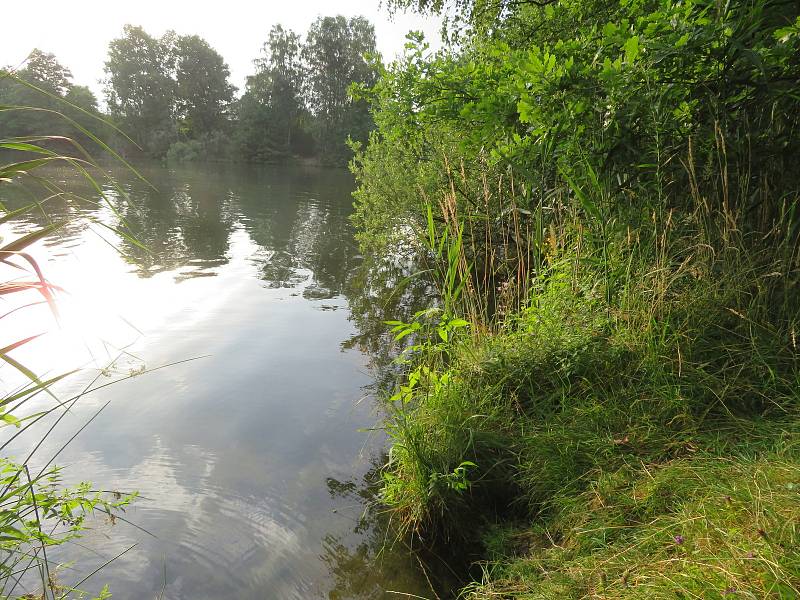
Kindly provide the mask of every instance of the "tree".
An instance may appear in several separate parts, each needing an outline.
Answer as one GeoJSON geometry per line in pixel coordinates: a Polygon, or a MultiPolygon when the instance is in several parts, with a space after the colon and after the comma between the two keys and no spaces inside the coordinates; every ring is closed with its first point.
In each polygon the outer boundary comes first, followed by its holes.
{"type": "Polygon", "coordinates": [[[21,78],[54,95],[64,96],[70,90],[72,75],[71,71],[59,63],[54,54],[44,52],[38,49],[33,49],[26,60],[25,66],[16,74],[21,78]]]}
{"type": "Polygon", "coordinates": [[[70,87],[65,96],[65,99],[70,103],[87,112],[97,112],[98,108],[98,104],[97,99],[92,91],[86,86],[75,85],[70,87]]]}
{"type": "Polygon", "coordinates": [[[239,104],[239,142],[242,153],[252,159],[267,159],[298,154],[310,154],[311,145],[307,131],[308,115],[303,99],[305,68],[302,61],[300,35],[279,25],[274,25],[262,50],[263,56],[254,61],[257,69],[256,73],[248,79],[247,90],[239,104]]]}
{"type": "Polygon", "coordinates": [[[174,54],[175,33],[169,32],[159,39],[153,38],[140,27],[125,25],[122,37],[110,42],[108,60],[105,64],[105,71],[107,75],[105,93],[110,113],[119,119],[122,126],[141,146],[152,153],[162,153],[175,138],[175,82],[173,75],[175,68],[174,54]]]}
{"type": "MultiPolygon", "coordinates": [[[[122,37],[111,42],[106,67],[106,95],[109,108],[120,124],[145,150],[154,155],[164,155],[172,144],[188,141],[198,147],[201,154],[206,155],[212,147],[220,147],[235,89],[228,81],[230,72],[222,57],[200,36],[178,36],[172,31],[157,39],[146,33],[142,28],[126,25],[122,37]]],[[[219,153],[217,148],[211,153],[219,153]]]]}
{"type": "Polygon", "coordinates": [[[80,136],[79,132],[63,117],[50,111],[57,111],[73,119],[85,127],[92,120],[83,111],[93,114],[97,113],[97,99],[87,87],[72,85],[72,75],[69,69],[60,64],[53,54],[34,49],[29,55],[23,67],[14,73],[18,79],[4,78],[0,79],[0,104],[18,107],[30,107],[43,110],[17,109],[0,112],[0,127],[5,135],[14,136],[41,135],[51,135],[80,136]],[[77,106],[80,110],[70,107],[69,103],[77,106]]]}
{"type": "Polygon", "coordinates": [[[301,95],[304,76],[304,69],[301,59],[301,37],[291,30],[284,30],[281,25],[275,25],[271,30],[267,42],[264,46],[265,58],[258,62],[269,79],[271,112],[274,124],[284,130],[276,132],[286,140],[284,146],[288,152],[292,150],[293,132],[298,126],[297,120],[304,108],[301,95]]]}
{"type": "Polygon", "coordinates": [[[310,27],[302,53],[308,70],[307,79],[307,90],[309,107],[317,122],[317,142],[324,159],[333,162],[340,162],[349,157],[344,141],[348,135],[363,142],[371,126],[368,107],[365,102],[352,98],[349,92],[353,84],[367,86],[373,85],[377,79],[377,69],[371,58],[377,57],[375,34],[373,25],[363,17],[346,18],[340,15],[335,17],[320,17],[310,27]]]}
{"type": "Polygon", "coordinates": [[[235,89],[228,81],[230,72],[222,57],[201,36],[179,36],[174,48],[175,62],[176,114],[181,123],[181,129],[190,139],[196,139],[202,135],[218,130],[224,125],[235,89]]]}
{"type": "Polygon", "coordinates": [[[346,162],[352,155],[346,143],[348,137],[365,143],[373,124],[367,103],[350,95],[352,86],[370,87],[376,82],[378,69],[375,61],[377,57],[374,27],[363,17],[347,18],[338,16],[319,18],[312,24],[303,43],[299,35],[278,25],[273,27],[263,48],[261,57],[255,61],[256,73],[248,79],[246,91],[238,104],[237,140],[241,153],[250,159],[271,159],[290,155],[318,153],[324,162],[339,164],[346,162]]]}

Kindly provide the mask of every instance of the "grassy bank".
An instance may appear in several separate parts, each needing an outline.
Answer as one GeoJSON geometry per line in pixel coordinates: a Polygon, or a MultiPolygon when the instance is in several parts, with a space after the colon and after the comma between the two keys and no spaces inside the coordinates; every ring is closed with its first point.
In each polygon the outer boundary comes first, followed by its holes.
{"type": "Polygon", "coordinates": [[[455,556],[477,539],[480,569],[463,593],[474,598],[794,598],[800,596],[798,509],[800,498],[800,355],[797,336],[800,325],[800,177],[790,162],[798,147],[800,17],[796,4],[779,0],[721,3],[704,0],[556,0],[543,2],[394,0],[393,5],[426,11],[449,10],[453,44],[434,54],[417,35],[370,93],[377,129],[353,165],[359,182],[355,218],[364,251],[379,254],[413,238],[421,265],[416,276],[434,281],[438,298],[411,319],[391,324],[400,345],[403,374],[387,401],[392,448],[384,471],[383,500],[402,532],[455,556]]]}
{"type": "Polygon", "coordinates": [[[729,241],[714,248],[697,225],[696,215],[636,237],[614,236],[599,248],[587,247],[578,233],[566,231],[552,243],[546,269],[528,281],[524,307],[486,322],[448,329],[445,311],[427,312],[397,330],[415,341],[405,352],[409,373],[391,401],[392,454],[384,477],[384,500],[411,534],[451,549],[478,536],[483,541],[485,577],[469,589],[470,596],[537,598],[634,597],[797,597],[800,589],[800,355],[796,343],[800,317],[793,252],[786,245],[739,238],[730,230],[729,241]]]}

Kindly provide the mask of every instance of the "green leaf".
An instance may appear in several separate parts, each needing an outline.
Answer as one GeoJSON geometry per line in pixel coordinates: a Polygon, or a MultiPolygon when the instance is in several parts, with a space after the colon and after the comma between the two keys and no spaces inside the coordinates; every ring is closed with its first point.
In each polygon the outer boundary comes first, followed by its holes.
{"type": "Polygon", "coordinates": [[[12,211],[8,212],[0,218],[0,225],[30,211],[37,207],[38,205],[34,203],[12,211]]]}
{"type": "Polygon", "coordinates": [[[32,144],[20,142],[0,142],[0,148],[4,148],[19,151],[30,152],[52,156],[54,153],[39,146],[32,144]]]}
{"type": "Polygon", "coordinates": [[[37,230],[13,241],[0,249],[0,258],[7,258],[7,254],[12,253],[16,253],[37,241],[47,236],[61,228],[65,224],[63,222],[59,223],[54,223],[37,230]]]}
{"type": "Polygon", "coordinates": [[[559,166],[559,170],[578,199],[581,205],[588,214],[599,221],[602,217],[597,205],[589,199],[582,189],[573,179],[565,168],[559,166]]]}
{"type": "Polygon", "coordinates": [[[452,328],[468,327],[472,324],[467,320],[458,318],[459,319],[454,319],[449,322],[448,325],[452,328]]]}
{"type": "Polygon", "coordinates": [[[413,326],[402,331],[396,335],[394,339],[398,341],[411,334],[415,332],[418,328],[414,328],[413,326]]]}
{"type": "Polygon", "coordinates": [[[625,53],[625,61],[629,64],[633,63],[639,54],[639,36],[633,36],[627,40],[624,47],[625,53]]]}
{"type": "Polygon", "coordinates": [[[0,420],[1,420],[8,424],[16,426],[18,429],[20,426],[20,420],[9,413],[0,414],[0,420]]]}
{"type": "Polygon", "coordinates": [[[31,171],[51,161],[51,158],[39,158],[41,159],[36,159],[7,164],[1,167],[0,168],[0,177],[9,177],[14,175],[31,171]]]}
{"type": "Polygon", "coordinates": [[[68,376],[77,372],[77,369],[62,374],[28,387],[18,392],[2,398],[0,401],[0,407],[4,406],[15,401],[31,395],[38,391],[49,387],[53,384],[68,376]]]}

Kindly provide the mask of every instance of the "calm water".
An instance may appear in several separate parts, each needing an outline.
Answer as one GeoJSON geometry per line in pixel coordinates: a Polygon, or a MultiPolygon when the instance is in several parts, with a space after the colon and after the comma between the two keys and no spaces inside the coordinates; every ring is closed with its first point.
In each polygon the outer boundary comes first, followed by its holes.
{"type": "MultiPolygon", "coordinates": [[[[107,489],[138,490],[142,496],[125,516],[139,527],[94,521],[88,536],[62,550],[59,559],[78,561],[59,578],[72,582],[130,546],[137,545],[83,586],[94,591],[107,582],[116,598],[189,598],[399,598],[388,590],[433,597],[414,559],[396,547],[383,548],[379,529],[359,521],[365,507],[357,492],[366,473],[380,460],[382,439],[358,430],[373,427],[378,419],[368,386],[373,382],[368,355],[342,346],[356,334],[349,306],[365,299],[349,283],[360,262],[350,223],[352,179],[347,172],[309,168],[204,166],[174,169],[152,166],[141,169],[157,191],[122,173],[119,180],[134,201],[128,205],[108,187],[115,209],[93,202],[49,202],[46,217],[34,212],[1,229],[7,241],[51,220],[70,219],[68,226],[32,248],[50,281],[65,288],[60,300],[60,327],[44,307],[27,308],[4,320],[2,344],[42,331],[45,335],[17,351],[15,357],[40,373],[53,375],[77,366],[86,369],[57,390],[61,398],[69,397],[97,378],[95,386],[186,359],[196,359],[136,376],[84,396],[35,456],[42,464],[106,402],[111,402],[57,459],[69,481],[91,480],[107,489]],[[122,215],[152,253],[144,251],[100,225],[117,226],[122,215]]],[[[16,373],[8,365],[0,369],[4,390],[19,384],[16,373]]],[[[42,395],[29,410],[52,406],[52,400],[42,395]]],[[[33,437],[14,445],[18,459],[33,437]]],[[[60,173],[65,183],[81,188],[81,184],[60,173]]],[[[20,199],[6,196],[4,201],[15,207],[20,199]]]]}

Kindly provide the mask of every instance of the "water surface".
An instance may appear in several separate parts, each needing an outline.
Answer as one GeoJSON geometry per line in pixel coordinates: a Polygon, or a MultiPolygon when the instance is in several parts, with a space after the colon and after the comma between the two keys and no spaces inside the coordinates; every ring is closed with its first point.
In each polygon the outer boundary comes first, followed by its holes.
{"type": "MultiPolygon", "coordinates": [[[[390,590],[433,597],[415,559],[395,546],[383,548],[380,530],[360,521],[365,506],[357,493],[361,480],[380,459],[382,439],[358,430],[374,427],[377,418],[368,387],[373,381],[368,356],[343,345],[356,334],[349,307],[360,291],[349,283],[360,262],[349,221],[353,180],[347,172],[306,167],[203,166],[174,169],[150,165],[140,169],[153,188],[124,172],[117,175],[129,201],[110,185],[104,186],[113,206],[106,205],[66,171],[56,175],[66,187],[84,192],[88,201],[56,200],[2,228],[6,241],[53,220],[69,219],[67,225],[32,249],[50,280],[66,289],[60,297],[61,324],[42,306],[26,309],[4,326],[2,344],[42,331],[45,335],[17,351],[16,357],[38,372],[53,375],[78,366],[85,368],[58,390],[65,399],[96,379],[95,386],[131,375],[136,376],[83,397],[36,455],[41,465],[106,403],[110,402],[57,459],[69,481],[90,480],[112,490],[138,490],[142,496],[125,516],[138,527],[94,521],[87,537],[61,551],[59,559],[77,561],[59,577],[71,582],[132,545],[137,545],[83,586],[96,591],[106,582],[117,598],[318,598],[401,598],[390,590]],[[117,227],[125,219],[147,251],[104,227],[117,227]]],[[[13,370],[5,365],[0,372],[5,390],[19,383],[13,370]]],[[[14,445],[18,459],[31,442],[31,437],[14,445]]],[[[9,192],[4,200],[12,208],[23,200],[9,192]]],[[[43,407],[53,403],[43,395],[36,401],[43,407]]]]}

